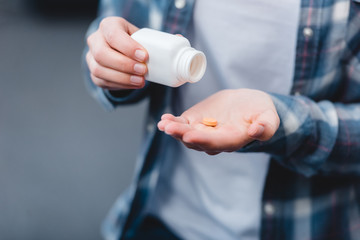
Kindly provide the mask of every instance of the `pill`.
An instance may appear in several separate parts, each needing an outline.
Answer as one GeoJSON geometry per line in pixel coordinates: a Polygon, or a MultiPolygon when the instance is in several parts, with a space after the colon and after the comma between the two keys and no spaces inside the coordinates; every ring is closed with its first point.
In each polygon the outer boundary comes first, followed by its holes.
{"type": "Polygon", "coordinates": [[[203,118],[202,123],[207,126],[214,127],[217,125],[217,120],[213,118],[203,118]]]}

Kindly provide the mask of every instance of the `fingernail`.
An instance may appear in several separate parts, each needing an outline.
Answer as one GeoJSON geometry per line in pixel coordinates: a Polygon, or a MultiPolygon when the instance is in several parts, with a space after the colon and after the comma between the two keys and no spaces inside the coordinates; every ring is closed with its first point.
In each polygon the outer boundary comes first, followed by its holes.
{"type": "Polygon", "coordinates": [[[146,70],[146,68],[145,64],[137,63],[134,65],[134,71],[137,73],[143,75],[141,74],[145,74],[146,70]]]}
{"type": "Polygon", "coordinates": [[[135,52],[135,56],[137,59],[137,60],[141,61],[145,61],[146,53],[144,51],[140,50],[136,50],[135,52]]]}
{"type": "Polygon", "coordinates": [[[130,82],[136,85],[138,85],[142,83],[143,82],[143,78],[139,76],[134,75],[130,77],[130,82]]]}
{"type": "Polygon", "coordinates": [[[160,131],[164,131],[164,123],[165,122],[161,121],[159,122],[158,122],[157,126],[160,131]]]}

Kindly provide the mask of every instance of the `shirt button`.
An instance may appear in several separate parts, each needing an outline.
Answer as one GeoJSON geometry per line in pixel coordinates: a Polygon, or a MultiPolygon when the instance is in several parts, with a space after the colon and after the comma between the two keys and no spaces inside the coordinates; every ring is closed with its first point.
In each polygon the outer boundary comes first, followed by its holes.
{"type": "Polygon", "coordinates": [[[186,0],[175,0],[175,6],[177,9],[181,9],[185,7],[186,3],[186,0]]]}
{"type": "Polygon", "coordinates": [[[265,214],[270,216],[274,215],[275,211],[275,206],[274,208],[273,204],[269,203],[265,203],[264,208],[264,212],[267,213],[265,214]]]}
{"type": "Polygon", "coordinates": [[[306,27],[303,29],[303,33],[306,38],[309,38],[313,36],[313,31],[310,27],[306,27]]]}

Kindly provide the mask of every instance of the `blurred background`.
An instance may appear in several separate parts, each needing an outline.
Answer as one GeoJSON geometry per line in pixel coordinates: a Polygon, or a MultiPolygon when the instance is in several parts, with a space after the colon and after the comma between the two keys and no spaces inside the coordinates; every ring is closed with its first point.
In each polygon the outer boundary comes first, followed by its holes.
{"type": "Polygon", "coordinates": [[[15,240],[100,239],[100,224],[113,202],[129,183],[132,177],[136,153],[139,146],[146,102],[121,108],[114,112],[105,112],[86,91],[81,74],[81,56],[84,45],[84,37],[87,27],[96,16],[97,0],[0,0],[0,168],[0,240],[15,240]]]}

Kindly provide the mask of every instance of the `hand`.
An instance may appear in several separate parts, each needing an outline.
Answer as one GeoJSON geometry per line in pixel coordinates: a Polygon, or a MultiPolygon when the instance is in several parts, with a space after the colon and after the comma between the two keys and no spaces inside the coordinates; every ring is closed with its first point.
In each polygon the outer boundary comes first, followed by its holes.
{"type": "Polygon", "coordinates": [[[230,152],[238,150],[247,144],[255,140],[265,141],[270,139],[278,129],[280,121],[276,109],[270,96],[264,92],[256,90],[246,89],[239,89],[235,90],[225,90],[218,92],[192,107],[186,111],[180,116],[176,117],[170,114],[164,114],[158,124],[159,130],[163,131],[167,134],[181,141],[189,148],[205,152],[211,155],[217,154],[221,152],[230,152]],[[202,118],[209,117],[217,119],[218,123],[216,127],[210,127],[202,124],[202,118]]]}
{"type": "Polygon", "coordinates": [[[142,46],[129,36],[139,29],[121,17],[109,17],[102,20],[97,31],[90,35],[87,40],[89,50],[86,56],[86,60],[90,70],[91,78],[95,85],[109,90],[132,89],[137,89],[145,86],[144,76],[147,72],[147,68],[145,64],[148,58],[148,54],[142,46]]]}

